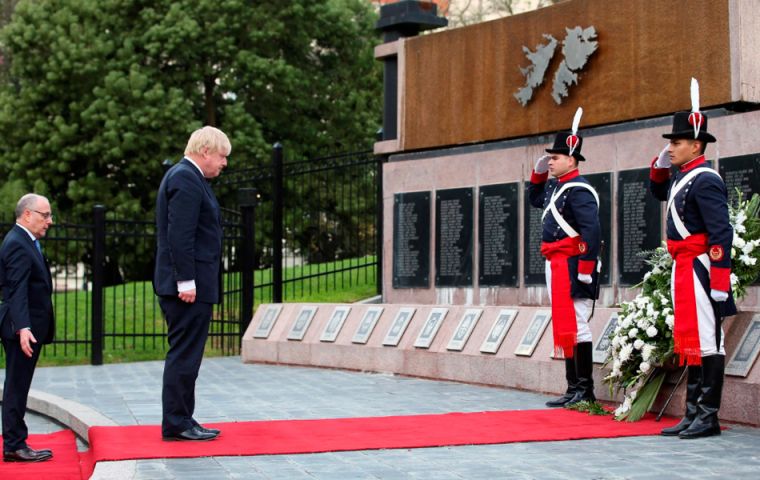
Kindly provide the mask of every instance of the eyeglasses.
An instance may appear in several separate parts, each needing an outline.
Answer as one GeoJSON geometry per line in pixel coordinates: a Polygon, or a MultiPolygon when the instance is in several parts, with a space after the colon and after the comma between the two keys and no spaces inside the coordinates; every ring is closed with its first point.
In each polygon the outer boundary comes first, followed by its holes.
{"type": "Polygon", "coordinates": [[[42,212],[35,210],[30,210],[40,215],[43,219],[47,220],[49,219],[53,220],[53,216],[52,212],[42,212]]]}

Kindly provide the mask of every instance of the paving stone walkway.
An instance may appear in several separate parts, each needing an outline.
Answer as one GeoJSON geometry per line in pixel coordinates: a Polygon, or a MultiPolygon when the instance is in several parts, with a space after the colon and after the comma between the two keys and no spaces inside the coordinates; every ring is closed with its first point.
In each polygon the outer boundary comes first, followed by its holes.
{"type": "MultiPolygon", "coordinates": [[[[138,461],[135,479],[314,479],[327,480],[354,479],[698,479],[716,478],[760,479],[760,429],[733,425],[719,437],[687,441],[657,436],[558,442],[544,442],[495,445],[247,457],[220,457],[138,461]]],[[[295,367],[243,364],[239,357],[205,358],[197,384],[196,418],[201,422],[215,422],[272,419],[324,418],[542,408],[547,396],[527,392],[386,375],[295,367]]],[[[160,389],[163,361],[111,365],[38,368],[32,388],[90,406],[121,425],[160,424],[160,389]]],[[[40,416],[32,416],[29,429],[36,434],[54,431],[61,427],[40,416]]]]}

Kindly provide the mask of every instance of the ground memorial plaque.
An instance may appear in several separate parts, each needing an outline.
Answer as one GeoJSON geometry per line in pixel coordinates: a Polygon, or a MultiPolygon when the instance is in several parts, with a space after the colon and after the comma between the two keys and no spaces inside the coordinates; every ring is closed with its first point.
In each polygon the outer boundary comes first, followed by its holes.
{"type": "Polygon", "coordinates": [[[447,350],[461,351],[464,347],[479,319],[482,313],[482,309],[467,309],[463,315],[454,333],[447,346],[447,350]]]}
{"type": "Polygon", "coordinates": [[[380,317],[384,308],[382,307],[373,306],[366,310],[352,339],[352,343],[362,344],[366,344],[380,317]]]}
{"type": "Polygon", "coordinates": [[[602,251],[600,251],[601,268],[600,277],[600,285],[609,285],[611,276],[611,265],[610,261],[611,241],[612,213],[611,182],[612,174],[608,172],[604,173],[585,175],[584,176],[596,191],[599,197],[599,217],[601,229],[601,240],[603,243],[602,251]]]}
{"type": "Polygon", "coordinates": [[[383,342],[383,346],[397,346],[400,340],[407,328],[416,310],[415,308],[405,307],[399,309],[389,329],[383,342]]]}
{"type": "Polygon", "coordinates": [[[518,183],[481,186],[479,192],[479,286],[518,286],[518,183]]]}
{"type": "Polygon", "coordinates": [[[545,260],[540,251],[542,235],[542,217],[543,209],[534,207],[530,203],[527,191],[527,188],[530,183],[526,181],[525,185],[524,208],[524,250],[523,254],[524,268],[524,281],[525,285],[545,285],[545,260]]]}
{"type": "Polygon", "coordinates": [[[644,276],[648,269],[641,252],[655,249],[661,245],[661,223],[662,219],[661,204],[649,191],[649,168],[623,171],[618,172],[617,213],[618,225],[618,264],[619,280],[622,285],[635,285],[642,281],[644,276]]]}
{"type": "Polygon", "coordinates": [[[754,364],[760,350],[760,315],[755,315],[750,322],[725,370],[727,375],[746,377],[754,364]]]}
{"type": "Polygon", "coordinates": [[[297,340],[299,341],[303,339],[308,328],[317,310],[317,306],[303,306],[301,309],[287,337],[288,340],[297,340]]]}
{"type": "Polygon", "coordinates": [[[617,313],[613,313],[608,320],[594,347],[592,356],[594,363],[604,363],[606,360],[609,352],[608,351],[611,344],[611,336],[617,324],[618,317],[617,313]]]}
{"type": "Polygon", "coordinates": [[[429,348],[437,333],[448,311],[448,308],[433,308],[430,312],[414,344],[415,347],[422,348],[429,348]]]}
{"type": "Polygon", "coordinates": [[[497,353],[516,316],[518,311],[515,309],[502,309],[497,316],[488,334],[480,348],[480,351],[484,353],[497,353]]]}
{"type": "Polygon", "coordinates": [[[430,192],[413,192],[394,194],[393,243],[393,288],[402,288],[429,287],[430,257],[430,192]]]}
{"type": "Polygon", "coordinates": [[[472,258],[473,252],[473,193],[472,188],[460,188],[436,191],[436,247],[435,251],[436,267],[436,286],[444,287],[467,286],[473,286],[472,272],[473,268],[472,258]]]}
{"type": "Polygon", "coordinates": [[[749,199],[753,193],[760,194],[760,154],[754,154],[742,156],[723,158],[719,162],[719,173],[723,178],[727,188],[730,204],[734,204],[737,197],[737,188],[742,192],[744,199],[749,199]]]}
{"type": "Polygon", "coordinates": [[[282,304],[267,305],[265,312],[257,328],[254,333],[253,337],[267,339],[278,318],[283,306],[282,304]]]}
{"type": "Polygon", "coordinates": [[[336,339],[350,311],[351,307],[349,306],[337,306],[334,310],[320,338],[320,341],[325,342],[334,342],[336,339]]]}
{"type": "Polygon", "coordinates": [[[533,353],[536,347],[551,319],[551,311],[547,310],[541,310],[536,312],[528,328],[525,332],[518,346],[515,351],[515,355],[526,356],[532,356],[533,353]]]}

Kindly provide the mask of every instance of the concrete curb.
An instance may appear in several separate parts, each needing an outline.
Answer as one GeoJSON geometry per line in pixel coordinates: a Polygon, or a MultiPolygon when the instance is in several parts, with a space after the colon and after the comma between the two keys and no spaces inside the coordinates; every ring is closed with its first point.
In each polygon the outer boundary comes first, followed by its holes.
{"type": "MultiPolygon", "coordinates": [[[[28,410],[45,415],[56,420],[73,431],[81,438],[89,443],[88,431],[91,426],[119,426],[114,421],[88,406],[45,392],[30,389],[27,405],[28,410]]],[[[113,462],[98,462],[89,480],[127,480],[135,478],[136,470],[136,460],[113,462]]],[[[0,387],[0,395],[2,395],[2,387],[0,387]]]]}

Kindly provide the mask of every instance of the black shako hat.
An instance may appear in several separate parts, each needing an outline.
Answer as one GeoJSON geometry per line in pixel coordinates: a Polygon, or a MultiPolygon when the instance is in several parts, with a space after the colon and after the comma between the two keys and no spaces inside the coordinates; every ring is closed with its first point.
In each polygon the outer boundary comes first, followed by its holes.
{"type": "Polygon", "coordinates": [[[707,143],[716,142],[716,138],[707,132],[707,116],[700,112],[688,111],[682,111],[674,113],[673,120],[672,133],[662,134],[665,139],[682,139],[699,140],[707,143]]]}
{"type": "Polygon", "coordinates": [[[553,146],[544,150],[548,153],[555,154],[562,154],[575,157],[579,161],[585,161],[585,157],[581,153],[583,141],[582,137],[569,131],[562,131],[557,133],[553,146]],[[573,147],[571,154],[571,147],[573,147]]]}

